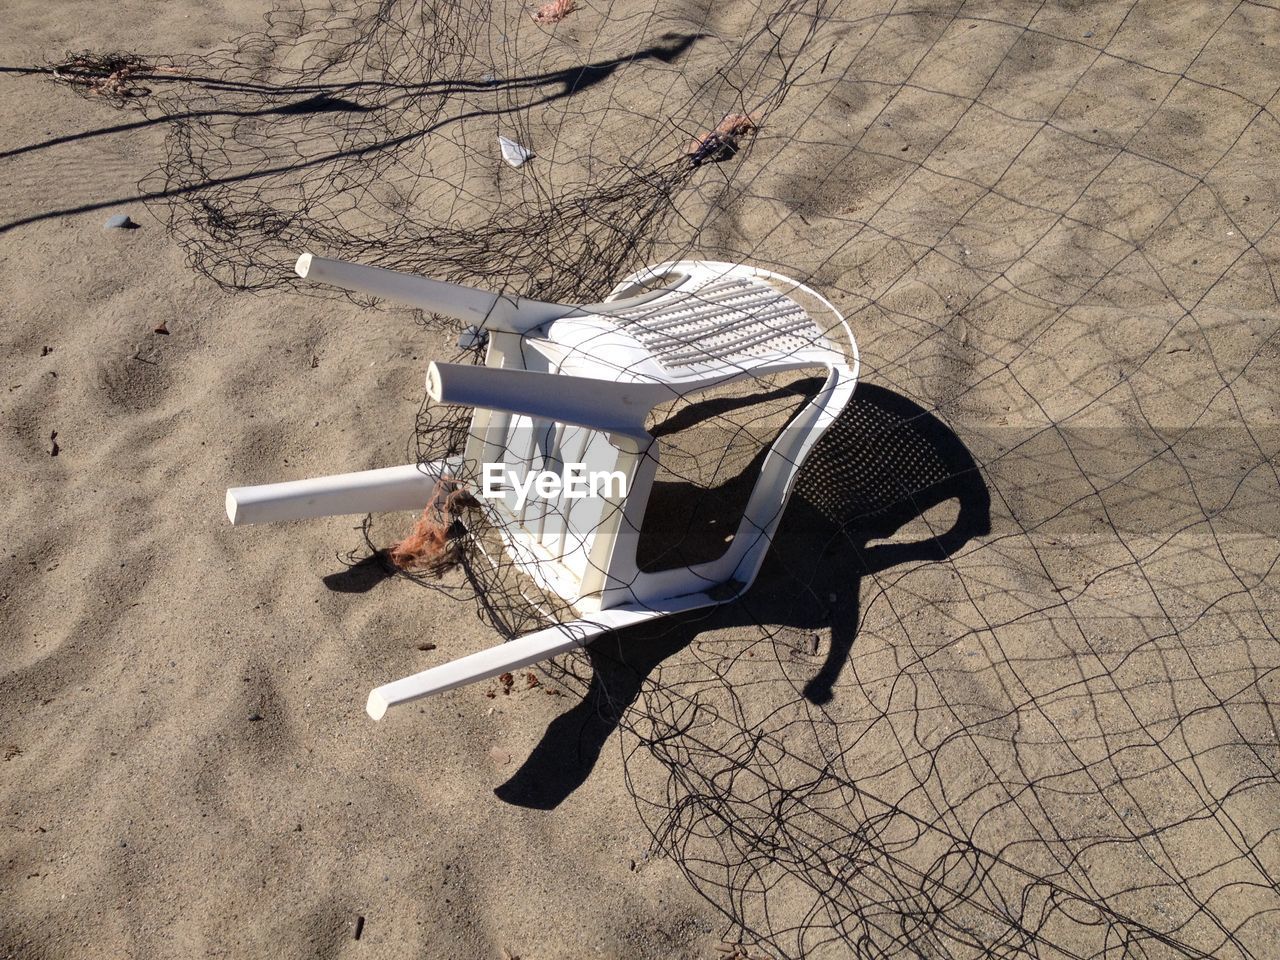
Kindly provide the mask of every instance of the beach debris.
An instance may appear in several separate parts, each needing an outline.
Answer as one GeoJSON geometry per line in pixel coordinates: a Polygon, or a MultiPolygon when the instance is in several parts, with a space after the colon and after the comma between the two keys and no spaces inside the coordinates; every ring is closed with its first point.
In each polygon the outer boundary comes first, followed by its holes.
{"type": "Polygon", "coordinates": [[[41,353],[41,357],[47,356],[52,353],[54,348],[50,346],[46,345],[42,347],[41,353]]]}
{"type": "Polygon", "coordinates": [[[749,953],[746,945],[739,943],[734,943],[723,941],[715,948],[724,960],[772,960],[767,954],[759,954],[749,953]]]}
{"type": "Polygon", "coordinates": [[[495,764],[502,766],[508,765],[512,759],[511,754],[499,747],[495,746],[489,749],[489,755],[495,764]]]}
{"type": "Polygon", "coordinates": [[[257,712],[255,712],[248,717],[248,722],[259,722],[264,719],[262,715],[257,712]]]}
{"type": "Polygon", "coordinates": [[[526,689],[532,689],[540,686],[541,685],[536,675],[531,672],[527,672],[525,676],[526,678],[526,689]]]}
{"type": "Polygon", "coordinates": [[[394,566],[403,571],[425,572],[439,578],[459,563],[461,558],[461,541],[467,530],[461,519],[466,512],[479,506],[478,501],[462,484],[448,477],[442,477],[436,484],[429,502],[409,535],[391,546],[389,552],[389,559],[394,566]]]}
{"type": "Polygon", "coordinates": [[[353,937],[356,940],[360,940],[362,935],[365,924],[365,917],[362,915],[357,915],[354,926],[353,937]]]}
{"type": "Polygon", "coordinates": [[[514,683],[513,673],[507,672],[499,676],[499,683],[501,684],[504,695],[509,695],[513,689],[514,683]]]}
{"type": "Polygon", "coordinates": [[[50,442],[49,453],[50,457],[57,457],[60,451],[60,447],[57,441],[57,431],[53,430],[50,435],[49,442],[50,442]]]}
{"type": "Polygon", "coordinates": [[[733,113],[726,115],[714,129],[701,135],[687,143],[684,149],[685,155],[689,157],[694,167],[710,161],[719,161],[730,157],[739,149],[739,138],[759,130],[758,118],[752,114],[733,113]]]}
{"type": "Polygon", "coordinates": [[[130,215],[124,214],[112,215],[104,224],[104,229],[120,229],[129,230],[138,229],[139,225],[131,219],[130,215]]]}
{"type": "Polygon", "coordinates": [[[168,330],[166,321],[162,321],[153,329],[153,333],[160,335],[170,335],[170,331],[168,330]]]}
{"type": "Polygon", "coordinates": [[[578,8],[575,0],[547,0],[532,15],[534,22],[543,25],[553,24],[563,20],[578,8]]]}
{"type": "MultiPolygon", "coordinates": [[[[805,284],[743,264],[688,260],[646,268],[617,283],[612,309],[539,301],[303,252],[294,267],[299,277],[359,293],[392,299],[466,324],[482,321],[498,335],[523,338],[528,349],[461,358],[472,362],[431,362],[427,372],[427,398],[434,405],[479,410],[469,431],[450,415],[451,432],[430,445],[439,458],[325,477],[231,488],[226,493],[227,517],[236,525],[395,510],[428,502],[412,539],[391,551],[398,567],[424,565],[437,572],[455,563],[498,559],[486,546],[500,546],[491,533],[527,530],[532,540],[503,536],[510,570],[540,581],[556,611],[591,611],[378,687],[367,696],[366,711],[378,721],[393,707],[575,651],[598,636],[736,598],[748,590],[762,565],[808,448],[849,403],[856,383],[856,344],[844,323],[843,334],[825,333],[806,304],[815,300],[838,318],[840,311],[805,284]],[[768,398],[767,376],[796,367],[795,361],[778,365],[799,341],[802,366],[826,368],[825,387],[790,419],[760,463],[740,526],[751,524],[757,536],[736,538],[722,557],[723,580],[708,582],[699,565],[666,569],[659,580],[645,583],[643,605],[612,596],[613,606],[596,609],[595,598],[604,583],[632,583],[642,573],[630,516],[648,499],[655,480],[640,447],[616,439],[645,437],[660,405],[755,375],[755,393],[768,398]],[[586,512],[572,509],[568,479],[547,468],[561,453],[550,448],[537,458],[548,481],[535,477],[522,435],[544,421],[581,429],[601,438],[579,452],[595,467],[590,484],[619,508],[586,512]],[[667,340],[680,325],[679,349],[697,353],[697,375],[674,370],[674,354],[640,342],[646,331],[667,340]],[[477,478],[469,492],[451,477],[482,464],[488,489],[497,480],[517,495],[488,497],[481,510],[477,478]],[[531,521],[522,505],[536,479],[539,516],[564,515],[553,531],[531,521]],[[579,565],[571,553],[589,537],[609,545],[595,563],[579,565]],[[535,357],[573,356],[572,375],[550,375],[535,357]],[[560,564],[553,581],[544,581],[536,568],[549,561],[560,564]],[[635,298],[636,289],[649,290],[634,316],[635,298]],[[688,320],[690,297],[696,296],[696,319],[688,320]],[[709,287],[719,292],[710,300],[697,292],[709,287]],[[732,304],[751,299],[747,313],[732,304]]],[[[722,127],[732,134],[744,128],[744,120],[734,117],[722,127]]]]}
{"type": "Polygon", "coordinates": [[[88,50],[77,54],[68,55],[62,62],[51,65],[51,73],[55,81],[67,83],[90,95],[103,96],[120,101],[145,97],[151,93],[151,88],[134,83],[137,78],[181,75],[183,71],[175,65],[155,65],[137,54],[119,53],[96,54],[88,50]]]}
{"type": "Polygon", "coordinates": [[[534,156],[532,152],[513,140],[500,135],[498,138],[504,160],[511,166],[518,168],[534,156]]]}
{"type": "Polygon", "coordinates": [[[418,643],[417,648],[419,651],[428,652],[436,649],[437,645],[429,642],[418,643]]]}
{"type": "Polygon", "coordinates": [[[3,760],[7,762],[14,759],[18,756],[22,754],[21,748],[15,745],[6,745],[3,749],[3,760]]]}

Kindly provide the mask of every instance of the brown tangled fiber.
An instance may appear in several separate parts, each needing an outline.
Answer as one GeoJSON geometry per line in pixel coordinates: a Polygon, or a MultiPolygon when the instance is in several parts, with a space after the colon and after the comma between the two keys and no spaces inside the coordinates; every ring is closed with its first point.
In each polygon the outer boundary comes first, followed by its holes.
{"type": "Polygon", "coordinates": [[[157,65],[136,54],[95,54],[88,51],[67,56],[62,62],[52,65],[50,71],[54,79],[80,88],[86,94],[106,97],[118,100],[136,99],[150,95],[151,88],[134,84],[135,78],[162,75],[175,76],[183,73],[179,68],[169,65],[157,65]]]}
{"type": "Polygon", "coordinates": [[[688,142],[684,149],[685,155],[691,158],[696,166],[707,160],[720,159],[737,151],[739,138],[760,129],[757,115],[752,114],[734,113],[726,115],[714,129],[703,133],[688,142]]]}
{"type": "Polygon", "coordinates": [[[461,561],[461,541],[467,530],[461,519],[465,513],[478,507],[479,503],[463,484],[449,477],[442,477],[434,487],[431,498],[409,535],[389,548],[389,559],[394,566],[403,571],[424,572],[439,578],[461,561]]]}
{"type": "Polygon", "coordinates": [[[541,24],[554,24],[564,19],[577,8],[576,0],[550,0],[542,4],[532,17],[535,22],[541,24]]]}

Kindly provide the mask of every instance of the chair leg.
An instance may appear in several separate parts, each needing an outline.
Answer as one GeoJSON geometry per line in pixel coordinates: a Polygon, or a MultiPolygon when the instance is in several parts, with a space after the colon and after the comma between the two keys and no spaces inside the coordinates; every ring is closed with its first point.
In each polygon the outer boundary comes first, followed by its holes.
{"type": "Polygon", "coordinates": [[[226,495],[227,513],[232,525],[241,525],[402,510],[420,510],[430,501],[433,490],[440,477],[458,469],[460,459],[447,459],[424,464],[415,464],[263,485],[229,488],[226,495]]]}
{"type": "Polygon", "coordinates": [[[586,645],[601,635],[648,620],[668,615],[670,611],[614,608],[593,615],[589,618],[556,625],[378,687],[369,694],[366,710],[374,720],[380,720],[389,708],[519,669],[586,645]]]}

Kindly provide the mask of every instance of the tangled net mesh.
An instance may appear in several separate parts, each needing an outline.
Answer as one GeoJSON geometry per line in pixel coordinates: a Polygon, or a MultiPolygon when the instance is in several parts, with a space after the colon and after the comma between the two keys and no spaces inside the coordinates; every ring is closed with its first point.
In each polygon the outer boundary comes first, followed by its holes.
{"type": "MultiPolygon", "coordinates": [[[[581,4],[550,21],[515,3],[280,2],[263,31],[203,58],[149,58],[127,78],[149,90],[127,104],[169,119],[168,157],[143,185],[198,271],[236,290],[286,287],[299,249],[550,300],[593,303],[644,264],[689,257],[756,264],[813,284],[845,312],[862,350],[862,381],[853,401],[807,461],[758,583],[741,601],[599,643],[549,669],[580,693],[603,741],[617,728],[635,803],[655,842],[757,951],[782,956],[1265,957],[1280,943],[1277,834],[1276,449],[1277,74],[1266,65],[1280,14],[1266,3],[1210,5],[865,2],[581,4]],[[501,161],[499,133],[535,152],[519,170],[501,161]]],[[[504,636],[567,617],[506,558],[494,530],[472,525],[444,588],[470,598],[504,636]]],[[[751,455],[693,475],[675,440],[671,482],[690,533],[755,462],[751,455]]],[[[423,404],[416,439],[423,462],[463,451],[472,411],[423,404]]],[[[519,773],[505,789],[517,801],[556,803],[542,796],[519,773]]],[[[731,439],[763,415],[711,417],[731,439]]]]}

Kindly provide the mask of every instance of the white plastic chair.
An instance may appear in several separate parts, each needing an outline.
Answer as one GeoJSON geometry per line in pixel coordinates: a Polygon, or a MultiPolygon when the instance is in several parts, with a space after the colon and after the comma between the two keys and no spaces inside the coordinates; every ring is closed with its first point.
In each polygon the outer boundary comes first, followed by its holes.
{"type": "Polygon", "coordinates": [[[433,362],[427,371],[427,393],[438,402],[474,406],[470,438],[462,456],[430,463],[228,490],[227,512],[234,525],[425,507],[439,478],[494,462],[523,485],[531,472],[552,464],[581,463],[591,473],[620,473],[626,482],[596,498],[531,497],[521,505],[512,488],[488,503],[510,558],[543,589],[567,601],[577,618],[379,687],[371,692],[366,710],[379,720],[389,707],[514,670],[579,647],[603,633],[661,617],[732,600],[752,585],[802,464],[816,442],[848,403],[856,382],[858,359],[854,337],[834,306],[806,286],[764,269],[711,261],[669,261],[624,279],[603,304],[569,306],[509,297],[449,283],[303,254],[296,265],[299,276],[458,318],[490,334],[485,366],[433,362]],[[658,444],[644,426],[654,407],[732,383],[817,367],[825,369],[825,382],[772,442],[736,533],[722,556],[697,565],[657,571],[641,571],[635,551],[658,464],[658,444]],[[795,297],[804,297],[830,316],[824,328],[795,297]]]}

